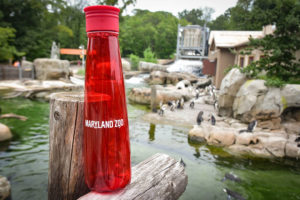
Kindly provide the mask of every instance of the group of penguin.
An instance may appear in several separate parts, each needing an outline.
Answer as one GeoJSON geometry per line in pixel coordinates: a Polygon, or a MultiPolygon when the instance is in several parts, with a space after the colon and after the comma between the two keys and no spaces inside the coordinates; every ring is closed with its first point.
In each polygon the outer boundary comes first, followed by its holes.
{"type": "MultiPolygon", "coordinates": [[[[195,100],[199,99],[200,95],[202,96],[206,94],[208,94],[213,98],[214,102],[214,106],[215,110],[218,109],[218,103],[217,103],[215,90],[216,90],[215,86],[211,85],[210,85],[200,92],[199,88],[197,88],[193,91],[193,89],[191,89],[191,92],[195,92],[194,93],[195,97],[190,103],[189,106],[192,109],[194,109],[195,105],[195,100]]],[[[159,116],[163,116],[165,111],[169,106],[170,110],[170,111],[174,111],[176,109],[183,109],[184,107],[184,98],[179,99],[181,100],[172,101],[168,101],[167,104],[163,104],[162,100],[160,103],[160,108],[158,112],[159,116]]],[[[201,125],[201,123],[203,120],[203,111],[200,111],[197,116],[196,121],[198,125],[201,125]]],[[[213,114],[211,114],[210,117],[211,124],[214,125],[216,124],[216,120],[213,114]]]]}

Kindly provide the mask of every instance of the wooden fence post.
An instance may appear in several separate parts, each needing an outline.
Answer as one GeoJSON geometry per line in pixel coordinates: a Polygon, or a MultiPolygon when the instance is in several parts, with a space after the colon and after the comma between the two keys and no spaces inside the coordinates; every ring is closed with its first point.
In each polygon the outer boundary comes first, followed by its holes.
{"type": "Polygon", "coordinates": [[[188,179],[183,165],[178,161],[165,154],[157,154],[140,163],[132,168],[132,176],[131,183],[125,188],[117,193],[101,194],[92,192],[88,193],[89,191],[84,181],[83,159],[82,155],[83,143],[83,93],[77,92],[65,92],[52,94],[50,98],[50,134],[49,138],[50,142],[48,182],[48,200],[74,200],[80,198],[82,200],[95,200],[114,199],[119,200],[124,199],[128,200],[133,199],[159,199],[163,200],[170,199],[178,199],[185,190],[188,179]]]}

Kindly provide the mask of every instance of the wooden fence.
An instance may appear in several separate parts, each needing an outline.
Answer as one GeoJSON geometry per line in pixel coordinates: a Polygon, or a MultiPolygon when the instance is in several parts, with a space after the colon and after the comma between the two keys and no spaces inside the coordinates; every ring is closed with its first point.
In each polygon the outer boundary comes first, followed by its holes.
{"type": "Polygon", "coordinates": [[[17,80],[21,78],[22,79],[30,79],[34,78],[33,71],[34,70],[24,70],[24,69],[8,65],[0,65],[0,80],[17,80]]]}

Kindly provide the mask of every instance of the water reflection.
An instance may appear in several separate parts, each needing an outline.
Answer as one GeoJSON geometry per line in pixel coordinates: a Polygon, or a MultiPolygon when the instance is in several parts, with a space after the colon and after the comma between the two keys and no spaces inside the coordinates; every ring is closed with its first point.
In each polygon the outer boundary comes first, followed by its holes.
{"type": "Polygon", "coordinates": [[[156,128],[155,124],[150,123],[150,128],[148,133],[149,135],[149,141],[154,141],[155,139],[155,130],[156,128]]]}
{"type": "Polygon", "coordinates": [[[193,147],[194,147],[195,151],[195,153],[193,155],[197,158],[199,158],[201,156],[200,151],[200,147],[204,145],[206,143],[195,141],[196,140],[192,140],[188,137],[187,136],[188,140],[188,144],[193,147]]]}

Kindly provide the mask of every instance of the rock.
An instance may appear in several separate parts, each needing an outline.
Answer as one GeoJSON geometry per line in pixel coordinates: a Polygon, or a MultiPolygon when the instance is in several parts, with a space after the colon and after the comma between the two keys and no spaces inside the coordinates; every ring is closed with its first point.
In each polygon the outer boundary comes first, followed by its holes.
{"type": "Polygon", "coordinates": [[[285,122],[283,123],[282,124],[282,125],[285,131],[289,134],[300,134],[300,122],[285,122]]]}
{"type": "Polygon", "coordinates": [[[61,78],[69,79],[68,78],[70,74],[70,70],[69,69],[70,65],[69,61],[65,60],[53,59],[43,58],[39,58],[34,60],[34,65],[36,74],[36,78],[39,80],[57,80],[61,78]]]}
{"type": "Polygon", "coordinates": [[[180,81],[185,80],[185,85],[188,80],[191,83],[196,83],[198,78],[195,75],[181,72],[182,73],[174,72],[169,72],[171,73],[160,71],[152,71],[150,74],[149,79],[146,81],[150,84],[154,84],[156,85],[158,84],[163,85],[168,84],[172,84],[174,85],[180,81]]]}
{"type": "Polygon", "coordinates": [[[139,71],[147,72],[158,71],[162,71],[167,72],[167,66],[166,66],[159,64],[152,63],[140,61],[139,64],[139,71]]]}
{"type": "Polygon", "coordinates": [[[300,85],[292,84],[288,84],[282,88],[281,91],[281,102],[283,105],[283,110],[289,107],[300,107],[300,85]]]}
{"type": "Polygon", "coordinates": [[[241,133],[243,134],[239,134],[236,136],[236,140],[235,144],[242,145],[248,145],[246,146],[256,144],[260,141],[259,140],[256,135],[255,135],[251,133],[241,133]]]}
{"type": "Polygon", "coordinates": [[[285,153],[287,157],[296,158],[298,158],[296,159],[300,158],[300,149],[298,146],[297,148],[297,143],[296,143],[292,141],[288,141],[286,144],[285,149],[285,153]]]}
{"type": "Polygon", "coordinates": [[[224,78],[222,81],[220,89],[220,95],[218,100],[219,108],[219,114],[222,116],[231,116],[232,114],[232,108],[235,97],[242,84],[246,81],[246,76],[239,71],[239,69],[233,68],[224,78]]]}
{"type": "Polygon", "coordinates": [[[263,99],[261,97],[267,93],[268,89],[265,85],[265,81],[263,80],[247,80],[241,87],[236,95],[236,98],[234,99],[233,110],[233,117],[241,120],[245,122],[249,122],[255,118],[255,114],[254,117],[252,112],[251,114],[251,111],[254,107],[257,102],[258,98],[263,99]]]}
{"type": "Polygon", "coordinates": [[[126,79],[130,79],[130,78],[141,74],[143,72],[137,71],[125,71],[123,72],[124,74],[124,78],[126,79]]]}
{"type": "Polygon", "coordinates": [[[130,62],[123,58],[121,59],[123,71],[130,71],[131,70],[131,66],[130,62]]]}
{"type": "Polygon", "coordinates": [[[211,79],[204,78],[200,78],[200,80],[199,78],[196,84],[195,82],[195,86],[198,90],[200,88],[204,88],[210,85],[211,85],[212,82],[211,79]]]}
{"type": "Polygon", "coordinates": [[[228,147],[227,149],[231,154],[240,156],[241,155],[248,155],[265,158],[269,158],[274,157],[265,149],[261,147],[263,146],[258,145],[248,146],[236,144],[228,147]]]}
{"type": "MultiPolygon", "coordinates": [[[[258,120],[258,124],[257,126],[264,129],[268,129],[273,130],[280,129],[281,127],[281,118],[277,117],[279,118],[271,118],[268,120],[258,120]]],[[[256,116],[256,119],[260,117],[256,116]]]]}
{"type": "Polygon", "coordinates": [[[233,144],[234,144],[235,140],[236,130],[231,128],[219,127],[215,126],[211,126],[211,128],[208,140],[208,144],[210,144],[218,146],[229,146],[233,144]]]}
{"type": "Polygon", "coordinates": [[[210,105],[214,105],[215,100],[214,100],[212,96],[204,96],[203,98],[205,103],[210,105]]]}
{"type": "Polygon", "coordinates": [[[176,84],[176,88],[179,89],[187,88],[187,87],[191,86],[191,85],[190,81],[186,80],[183,80],[181,81],[176,84]]]}
{"type": "MultiPolygon", "coordinates": [[[[193,97],[191,93],[189,92],[187,88],[182,89],[177,91],[176,87],[172,86],[166,87],[162,87],[156,86],[157,92],[156,98],[156,102],[161,102],[167,103],[168,101],[179,100],[183,97],[185,101],[187,101],[193,97]]],[[[129,93],[128,98],[131,101],[137,103],[146,105],[150,105],[151,101],[151,89],[149,88],[132,88],[129,93]]]]}
{"type": "Polygon", "coordinates": [[[0,141],[3,141],[8,140],[12,138],[12,134],[9,128],[10,127],[8,127],[5,125],[1,123],[0,124],[0,141]]]}
{"type": "Polygon", "coordinates": [[[300,122],[300,109],[295,110],[297,109],[295,109],[293,112],[293,114],[292,114],[294,119],[299,122],[300,122]]]}
{"type": "Polygon", "coordinates": [[[286,146],[287,139],[283,137],[279,137],[274,136],[270,137],[258,137],[259,141],[260,144],[274,157],[284,157],[285,155],[285,144],[286,146]]]}
{"type": "Polygon", "coordinates": [[[206,142],[209,136],[209,132],[208,131],[207,126],[196,126],[198,125],[194,126],[194,128],[189,131],[188,136],[190,140],[192,140],[200,142],[206,142]]]}
{"type": "Polygon", "coordinates": [[[10,195],[11,191],[11,187],[10,183],[7,179],[6,177],[0,175],[0,200],[4,200],[8,198],[10,195]]]}
{"type": "Polygon", "coordinates": [[[32,62],[25,60],[23,60],[22,63],[22,69],[26,71],[31,71],[33,68],[34,67],[32,62]]]}

